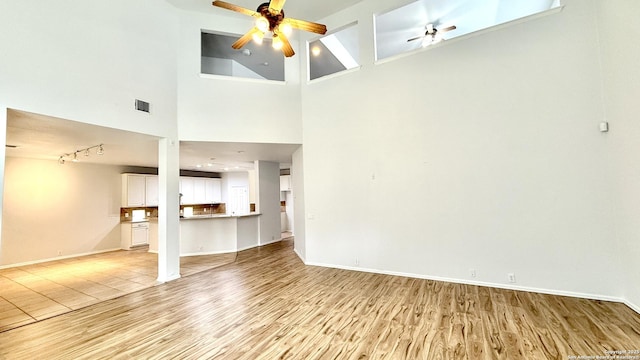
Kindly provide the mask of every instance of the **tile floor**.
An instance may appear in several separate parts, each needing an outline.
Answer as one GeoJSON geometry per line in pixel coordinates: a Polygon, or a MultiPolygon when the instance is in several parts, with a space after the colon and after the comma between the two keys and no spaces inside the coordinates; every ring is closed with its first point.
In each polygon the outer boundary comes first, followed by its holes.
{"type": "MultiPolygon", "coordinates": [[[[117,297],[155,285],[157,276],[157,254],[147,252],[146,247],[137,250],[127,251],[116,251],[0,270],[0,332],[48,318],[106,300],[117,297]]],[[[236,253],[229,254],[181,257],[181,275],[186,276],[235,261],[236,253]]]]}

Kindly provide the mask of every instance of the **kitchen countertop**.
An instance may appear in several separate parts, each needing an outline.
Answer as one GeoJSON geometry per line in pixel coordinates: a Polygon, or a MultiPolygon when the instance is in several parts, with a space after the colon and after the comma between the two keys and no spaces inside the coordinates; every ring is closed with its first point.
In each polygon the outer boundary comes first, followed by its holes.
{"type": "Polygon", "coordinates": [[[195,215],[187,217],[181,217],[180,220],[191,220],[206,219],[227,218],[235,218],[242,217],[255,216],[260,215],[260,213],[254,212],[246,214],[239,214],[235,215],[229,214],[215,214],[199,215],[195,215]]]}
{"type": "MultiPolygon", "coordinates": [[[[187,217],[180,217],[180,220],[192,220],[205,219],[228,218],[234,218],[255,216],[262,215],[256,212],[245,214],[239,214],[235,215],[229,214],[215,214],[199,215],[195,215],[187,217]]],[[[129,223],[154,222],[158,220],[155,216],[150,218],[139,219],[133,220],[124,220],[120,222],[124,224],[129,223]]]]}

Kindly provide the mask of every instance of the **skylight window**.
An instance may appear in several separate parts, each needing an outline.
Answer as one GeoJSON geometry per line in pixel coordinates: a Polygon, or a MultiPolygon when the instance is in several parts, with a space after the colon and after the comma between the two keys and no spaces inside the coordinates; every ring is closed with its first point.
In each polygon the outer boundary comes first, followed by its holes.
{"type": "Polygon", "coordinates": [[[553,9],[561,6],[560,0],[493,0],[489,1],[463,0],[453,2],[446,0],[418,0],[407,5],[375,16],[376,59],[380,60],[402,53],[414,51],[433,44],[525,17],[553,9]],[[456,26],[453,30],[433,33],[429,28],[444,29],[456,26]],[[424,36],[428,38],[433,36],[436,41],[422,41],[424,36]]]}
{"type": "Polygon", "coordinates": [[[308,44],[309,74],[309,79],[313,80],[318,78],[358,67],[359,65],[359,50],[357,24],[354,23],[338,31],[325,36],[308,44]]]}

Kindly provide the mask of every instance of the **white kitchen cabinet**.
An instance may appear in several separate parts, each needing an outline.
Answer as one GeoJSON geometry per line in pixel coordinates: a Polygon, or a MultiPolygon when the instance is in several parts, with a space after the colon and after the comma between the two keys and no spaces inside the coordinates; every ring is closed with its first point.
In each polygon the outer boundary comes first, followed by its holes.
{"type": "Polygon", "coordinates": [[[121,224],[121,247],[126,250],[139,246],[148,245],[149,243],[149,223],[145,221],[143,222],[129,222],[121,224]]]}
{"type": "Polygon", "coordinates": [[[221,203],[221,180],[216,178],[180,177],[180,193],[183,194],[181,204],[187,205],[221,203]]]}
{"type": "Polygon", "coordinates": [[[181,200],[181,204],[185,204],[187,205],[191,204],[195,204],[194,199],[195,201],[194,192],[194,178],[188,177],[181,177],[179,182],[180,186],[180,192],[182,195],[181,200]]]}
{"type": "Polygon", "coordinates": [[[194,185],[194,192],[193,203],[196,204],[202,204],[206,203],[206,197],[205,188],[206,190],[205,182],[206,178],[195,178],[193,179],[194,185]]]}
{"type": "Polygon", "coordinates": [[[155,175],[145,175],[145,206],[158,206],[159,200],[159,196],[158,177],[155,175]]]}
{"type": "Polygon", "coordinates": [[[146,184],[145,175],[131,174],[122,174],[122,207],[128,207],[145,206],[145,193],[146,184]]]}
{"type": "Polygon", "coordinates": [[[291,186],[290,175],[281,175],[280,178],[280,191],[291,191],[291,186]]]}
{"type": "Polygon", "coordinates": [[[122,207],[158,206],[159,191],[158,190],[158,177],[155,175],[133,174],[122,174],[122,207]]]}
{"type": "Polygon", "coordinates": [[[221,188],[221,180],[214,178],[209,178],[205,180],[205,204],[222,203],[221,188]]]}

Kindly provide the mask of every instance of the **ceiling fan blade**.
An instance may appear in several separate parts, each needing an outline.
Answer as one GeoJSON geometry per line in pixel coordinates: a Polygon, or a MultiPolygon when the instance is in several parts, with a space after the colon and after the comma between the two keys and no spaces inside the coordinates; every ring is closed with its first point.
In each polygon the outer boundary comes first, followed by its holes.
{"type": "Polygon", "coordinates": [[[420,36],[408,39],[407,42],[409,42],[424,38],[426,36],[422,35],[424,36],[420,36]]]}
{"type": "Polygon", "coordinates": [[[246,33],[235,42],[232,44],[232,48],[236,49],[240,49],[250,41],[252,40],[253,34],[260,32],[260,30],[256,27],[254,27],[246,33]]]}
{"type": "Polygon", "coordinates": [[[280,14],[281,11],[284,5],[286,0],[271,0],[269,4],[269,11],[273,14],[275,15],[280,14]]]}
{"type": "Polygon", "coordinates": [[[223,1],[219,1],[217,0],[212,2],[212,5],[218,7],[234,11],[250,16],[257,17],[262,16],[258,13],[254,11],[229,3],[223,1]]]}
{"type": "Polygon", "coordinates": [[[456,29],[457,27],[454,25],[441,29],[438,30],[441,32],[441,33],[451,31],[456,29]]]}
{"type": "Polygon", "coordinates": [[[285,18],[282,23],[288,23],[294,28],[302,30],[319,34],[326,34],[327,30],[326,26],[322,24],[301,20],[290,18],[285,18]]]}
{"type": "Polygon", "coordinates": [[[281,49],[285,57],[290,57],[294,55],[295,53],[288,39],[285,34],[279,31],[275,31],[275,33],[281,40],[283,44],[282,49],[281,49]]]}

